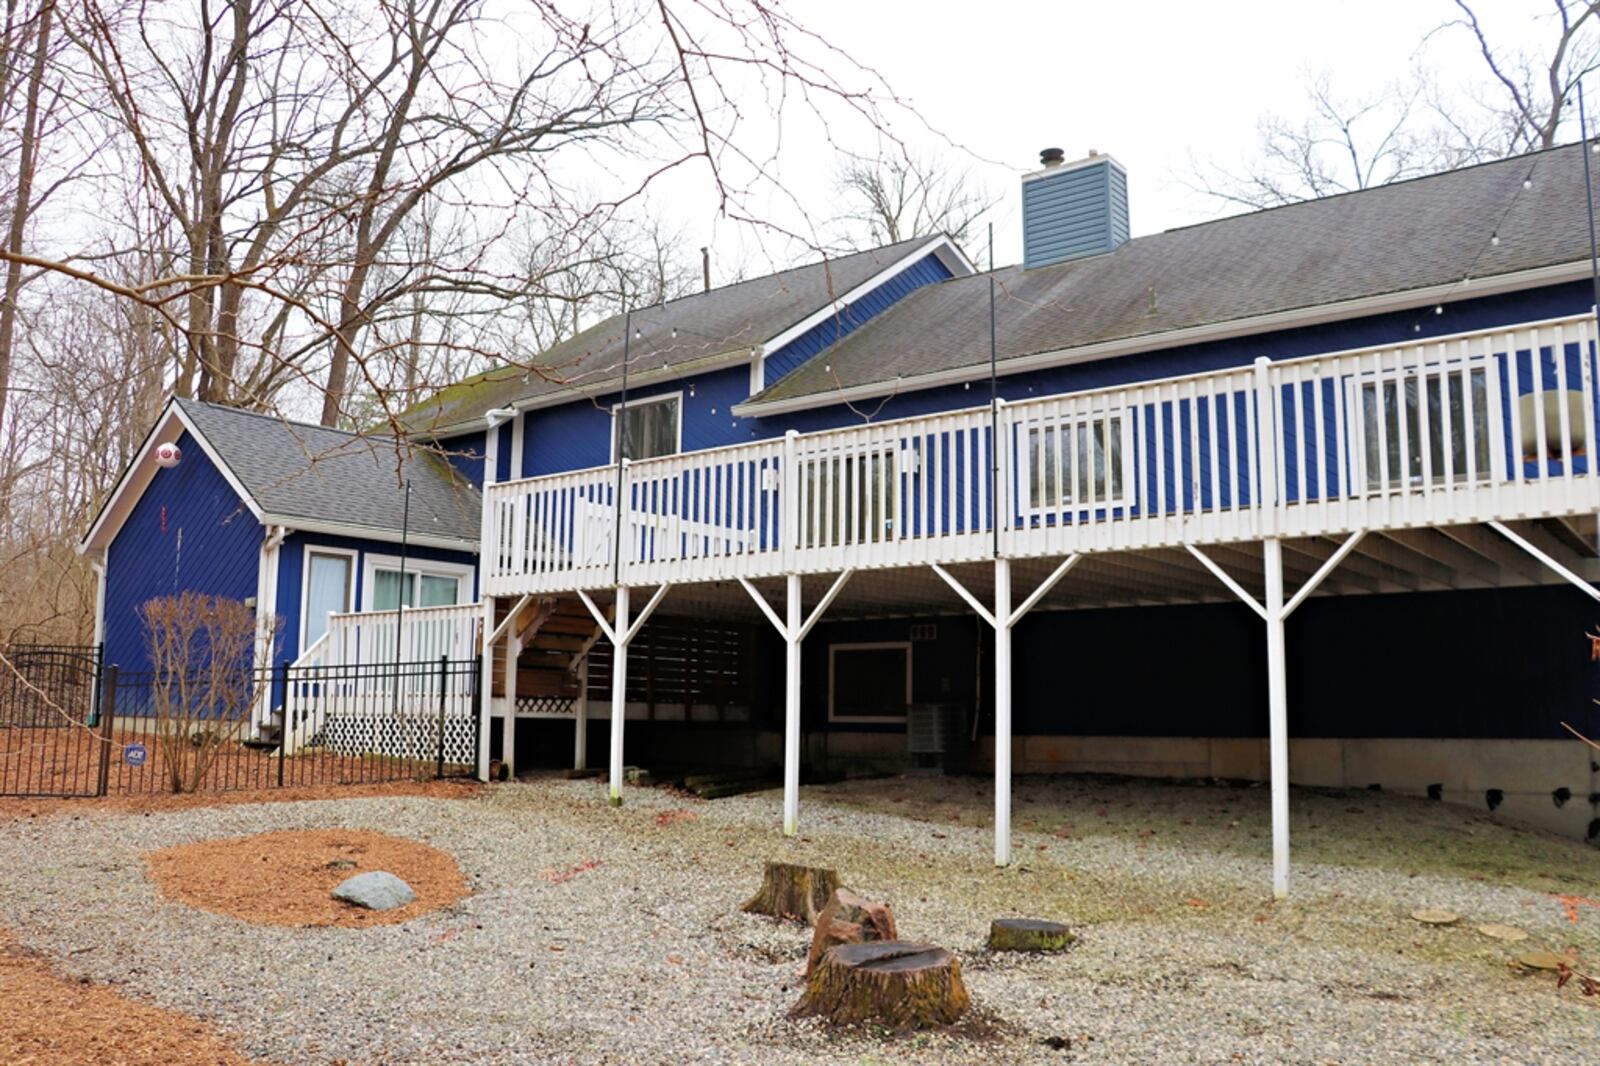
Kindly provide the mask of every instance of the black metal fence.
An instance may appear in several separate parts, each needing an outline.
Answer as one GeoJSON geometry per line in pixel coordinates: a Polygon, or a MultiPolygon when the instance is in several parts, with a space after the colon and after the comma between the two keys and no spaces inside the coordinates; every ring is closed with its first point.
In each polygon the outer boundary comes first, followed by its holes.
{"type": "Polygon", "coordinates": [[[177,677],[104,665],[98,648],[28,646],[0,650],[0,796],[81,796],[359,784],[471,775],[478,745],[480,668],[477,660],[300,667],[285,664],[231,678],[177,677]]]}

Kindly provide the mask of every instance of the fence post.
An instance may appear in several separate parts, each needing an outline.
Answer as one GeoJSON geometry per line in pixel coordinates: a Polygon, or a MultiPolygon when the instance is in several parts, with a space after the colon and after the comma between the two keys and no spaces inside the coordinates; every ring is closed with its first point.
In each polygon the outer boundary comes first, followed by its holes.
{"type": "Polygon", "coordinates": [[[100,723],[100,758],[96,790],[96,797],[104,797],[108,795],[110,752],[112,744],[117,686],[118,666],[113,665],[103,670],[96,670],[96,682],[98,689],[100,723]]]}
{"type": "Polygon", "coordinates": [[[275,669],[274,687],[281,693],[280,714],[280,741],[278,750],[277,787],[284,787],[286,754],[289,741],[289,734],[292,727],[289,694],[289,662],[278,663],[275,669]]]}
{"type": "MultiPolygon", "coordinates": [[[[471,705],[472,709],[473,734],[472,751],[482,752],[482,733],[484,718],[485,687],[483,683],[484,672],[483,667],[485,656],[481,648],[474,662],[471,705]]],[[[481,780],[488,781],[488,771],[486,756],[479,767],[483,775],[481,780]]]]}
{"type": "Polygon", "coordinates": [[[444,778],[446,714],[449,674],[449,655],[445,654],[440,656],[438,719],[436,777],[444,778]]]}

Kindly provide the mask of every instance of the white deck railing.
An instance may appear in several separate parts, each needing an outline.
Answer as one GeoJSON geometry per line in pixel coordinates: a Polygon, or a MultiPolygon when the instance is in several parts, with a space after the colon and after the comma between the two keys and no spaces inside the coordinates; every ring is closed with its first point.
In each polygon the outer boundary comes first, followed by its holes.
{"type": "Polygon", "coordinates": [[[1600,508],[1600,484],[1589,468],[1596,423],[1594,320],[1586,315],[1419,342],[1307,357],[1013,403],[828,431],[489,486],[483,584],[488,595],[683,581],[981,560],[998,552],[1013,557],[1159,547],[1582,513],[1600,508]]]}
{"type": "MultiPolygon", "coordinates": [[[[283,742],[288,755],[314,744],[352,753],[371,752],[387,756],[428,759],[437,751],[440,724],[470,718],[475,690],[461,664],[476,660],[483,611],[477,603],[390,611],[329,614],[327,631],[289,667],[283,680],[283,742]]],[[[447,735],[450,762],[471,762],[474,755],[464,739],[447,735]]]]}

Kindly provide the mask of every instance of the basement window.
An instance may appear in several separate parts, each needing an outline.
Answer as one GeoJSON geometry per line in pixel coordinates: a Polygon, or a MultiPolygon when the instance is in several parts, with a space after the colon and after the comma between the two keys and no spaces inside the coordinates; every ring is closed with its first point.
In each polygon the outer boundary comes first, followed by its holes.
{"type": "Polygon", "coordinates": [[[871,723],[904,723],[912,697],[911,642],[879,642],[829,645],[829,721],[871,723]]]}

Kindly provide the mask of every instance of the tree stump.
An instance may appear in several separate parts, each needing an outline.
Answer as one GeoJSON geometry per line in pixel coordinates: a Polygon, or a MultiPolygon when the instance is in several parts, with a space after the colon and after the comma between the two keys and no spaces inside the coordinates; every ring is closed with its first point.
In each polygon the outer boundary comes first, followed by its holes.
{"type": "Polygon", "coordinates": [[[1068,927],[1062,924],[1043,920],[1020,919],[997,919],[992,922],[988,946],[992,951],[1064,951],[1076,938],[1068,927]]]}
{"type": "Polygon", "coordinates": [[[839,885],[838,875],[834,870],[770,862],[765,867],[762,885],[756,895],[741,906],[742,911],[813,923],[839,885]]]}
{"type": "Polygon", "coordinates": [[[810,976],[804,994],[792,1013],[797,1016],[818,1015],[838,1024],[876,1023],[898,1030],[926,1028],[954,1023],[970,1006],[970,998],[961,977],[959,961],[947,950],[930,944],[891,940],[833,947],[826,952],[810,976]]]}
{"type": "Polygon", "coordinates": [[[867,900],[847,888],[839,888],[833,894],[817,919],[804,975],[810,975],[825,952],[833,946],[898,939],[893,911],[888,905],[867,900]]]}

